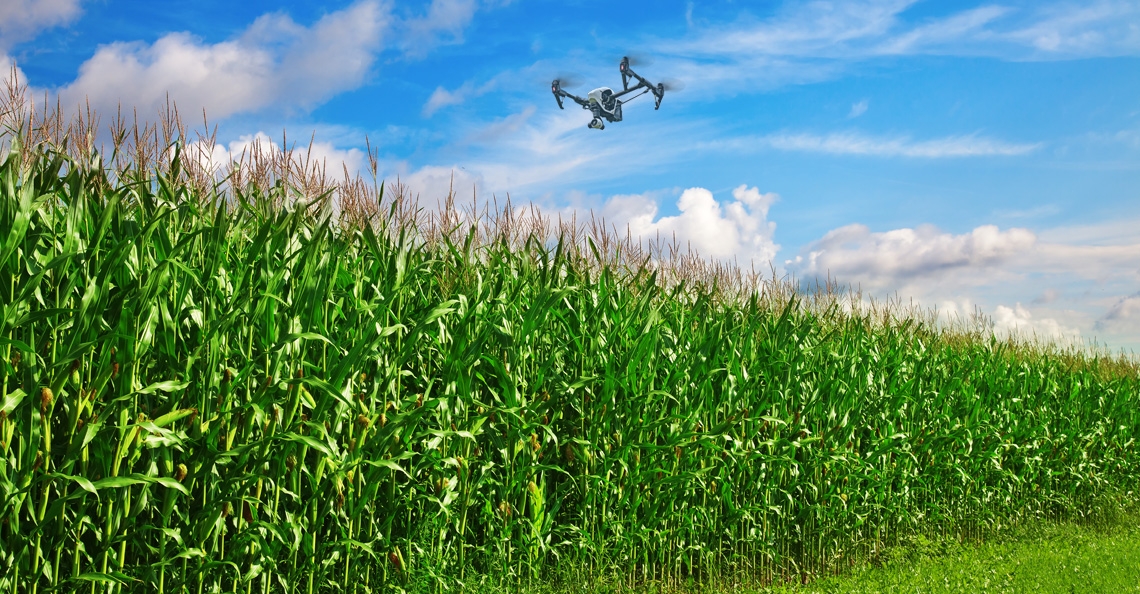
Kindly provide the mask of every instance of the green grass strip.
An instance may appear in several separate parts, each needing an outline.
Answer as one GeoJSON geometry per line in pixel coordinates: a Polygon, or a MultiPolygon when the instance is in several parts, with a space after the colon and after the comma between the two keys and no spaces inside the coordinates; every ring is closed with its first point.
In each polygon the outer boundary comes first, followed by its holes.
{"type": "Polygon", "coordinates": [[[591,584],[585,589],[568,584],[563,588],[541,587],[529,591],[533,594],[560,594],[573,591],[588,594],[637,594],[646,593],[697,594],[785,594],[990,593],[1117,593],[1140,592],[1140,514],[1132,513],[1093,525],[1041,521],[1003,534],[982,543],[960,542],[954,539],[930,539],[919,537],[885,551],[875,563],[861,566],[848,573],[806,584],[780,584],[772,586],[729,584],[713,587],[690,585],[678,588],[663,588],[657,584],[624,585],[603,580],[591,584]]]}
{"type": "Polygon", "coordinates": [[[820,581],[806,586],[784,590],[797,593],[962,592],[1115,593],[1140,591],[1140,518],[1133,516],[1125,523],[1109,527],[1083,527],[1072,524],[1040,523],[1009,537],[980,544],[937,543],[923,540],[893,551],[882,567],[867,566],[852,574],[820,581]]]}

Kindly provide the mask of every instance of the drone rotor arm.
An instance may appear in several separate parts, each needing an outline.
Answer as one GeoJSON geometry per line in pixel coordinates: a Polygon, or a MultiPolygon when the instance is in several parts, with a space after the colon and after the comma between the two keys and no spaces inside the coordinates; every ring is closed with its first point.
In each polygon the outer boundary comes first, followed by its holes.
{"type": "Polygon", "coordinates": [[[639,82],[638,84],[627,88],[624,90],[613,94],[613,98],[619,98],[647,87],[649,85],[639,82]]]}
{"type": "Polygon", "coordinates": [[[587,100],[565,92],[563,92],[563,96],[570,99],[581,106],[585,109],[590,109],[589,104],[587,100]]]}
{"type": "Polygon", "coordinates": [[[568,98],[580,105],[584,107],[588,105],[587,101],[568,92],[562,89],[556,80],[552,85],[552,93],[555,97],[560,109],[564,109],[563,98],[568,98]]]}
{"type": "Polygon", "coordinates": [[[658,84],[655,85],[629,68],[627,62],[623,61],[623,66],[622,71],[623,79],[628,76],[636,80],[638,84],[623,91],[623,93],[636,90],[643,88],[648,88],[648,90],[654,94],[656,101],[656,105],[655,109],[658,109],[663,98],[664,94],[664,84],[658,84]]]}
{"type": "Polygon", "coordinates": [[[623,79],[627,77],[634,79],[639,82],[637,83],[640,85],[652,86],[652,84],[643,77],[639,75],[627,66],[627,67],[623,69],[623,79]]]}

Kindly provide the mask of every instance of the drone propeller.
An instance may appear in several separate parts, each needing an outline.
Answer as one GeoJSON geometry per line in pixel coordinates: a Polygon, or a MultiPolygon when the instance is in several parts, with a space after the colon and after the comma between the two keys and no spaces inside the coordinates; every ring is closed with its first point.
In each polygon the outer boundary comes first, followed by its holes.
{"type": "Polygon", "coordinates": [[[655,59],[645,54],[627,54],[625,57],[628,61],[629,66],[633,67],[650,66],[655,62],[655,59]]]}
{"type": "Polygon", "coordinates": [[[686,84],[682,81],[677,79],[664,79],[662,81],[663,89],[669,91],[675,92],[682,91],[686,88],[686,84]]]}
{"type": "Polygon", "coordinates": [[[581,77],[572,73],[559,73],[554,78],[560,88],[571,89],[579,86],[582,84],[581,77]]]}
{"type": "Polygon", "coordinates": [[[581,84],[577,76],[570,74],[559,74],[551,83],[551,90],[554,95],[560,109],[564,109],[563,98],[564,95],[573,96],[566,92],[564,88],[572,88],[581,84]]]}

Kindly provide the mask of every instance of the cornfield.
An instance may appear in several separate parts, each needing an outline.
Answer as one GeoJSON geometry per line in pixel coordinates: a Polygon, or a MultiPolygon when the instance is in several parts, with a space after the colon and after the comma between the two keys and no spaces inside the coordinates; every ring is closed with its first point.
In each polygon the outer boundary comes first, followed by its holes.
{"type": "Polygon", "coordinates": [[[748,277],[676,250],[645,250],[598,225],[557,224],[507,208],[490,217],[458,212],[452,200],[426,224],[401,187],[351,181],[307,187],[281,169],[234,165],[226,184],[197,169],[175,126],[117,134],[109,166],[75,129],[57,125],[55,143],[34,140],[51,120],[13,132],[0,177],[0,592],[348,592],[513,589],[522,584],[612,575],[629,584],[801,580],[843,570],[907,535],[933,533],[978,537],[1031,518],[1076,518],[1136,501],[1140,478],[1140,377],[1133,359],[996,338],[982,330],[944,329],[922,315],[846,307],[836,291],[806,294],[787,281],[748,277]]]}

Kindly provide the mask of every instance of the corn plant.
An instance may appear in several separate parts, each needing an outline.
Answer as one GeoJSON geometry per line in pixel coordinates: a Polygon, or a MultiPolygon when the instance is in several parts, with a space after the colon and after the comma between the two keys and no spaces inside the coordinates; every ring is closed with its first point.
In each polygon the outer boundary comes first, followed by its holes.
{"type": "Polygon", "coordinates": [[[83,158],[16,143],[0,172],[0,590],[15,592],[353,592],[515,588],[521,583],[609,574],[631,583],[743,579],[761,583],[837,572],[907,535],[935,532],[973,538],[1034,517],[1079,517],[1110,504],[1136,501],[1140,477],[1140,382],[1133,361],[941,330],[920,317],[883,320],[779,285],[735,293],[714,282],[688,282],[683,271],[614,251],[612,236],[520,227],[508,207],[491,226],[448,209],[431,230],[379,208],[352,224],[340,224],[325,195],[309,196],[287,183],[191,184],[176,147],[167,167],[107,170],[94,152],[83,158]]]}

